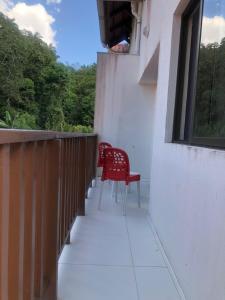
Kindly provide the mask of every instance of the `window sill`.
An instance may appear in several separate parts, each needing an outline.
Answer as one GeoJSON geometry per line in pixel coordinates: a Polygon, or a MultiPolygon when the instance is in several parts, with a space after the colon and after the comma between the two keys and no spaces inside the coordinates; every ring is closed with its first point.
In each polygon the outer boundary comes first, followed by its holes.
{"type": "Polygon", "coordinates": [[[172,141],[170,144],[178,145],[183,146],[185,146],[192,149],[204,149],[215,152],[215,151],[219,153],[223,153],[224,155],[225,150],[225,146],[221,146],[221,147],[213,145],[205,145],[198,143],[190,143],[179,141],[172,141]]]}

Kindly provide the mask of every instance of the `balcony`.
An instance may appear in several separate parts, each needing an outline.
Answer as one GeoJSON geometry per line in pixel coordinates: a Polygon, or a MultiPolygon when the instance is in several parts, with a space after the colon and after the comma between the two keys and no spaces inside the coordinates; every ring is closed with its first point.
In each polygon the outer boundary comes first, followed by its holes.
{"type": "MultiPolygon", "coordinates": [[[[86,216],[78,217],[72,229],[71,236],[71,244],[65,246],[59,261],[59,278],[58,282],[59,290],[59,300],[146,300],[176,300],[181,299],[176,288],[178,286],[156,234],[151,224],[147,211],[148,202],[142,198],[142,209],[137,209],[136,191],[131,190],[129,196],[127,214],[126,218],[122,216],[122,208],[121,201],[117,205],[111,195],[112,186],[105,184],[102,212],[97,210],[100,183],[98,183],[97,188],[92,188],[89,192],[89,197],[86,201],[86,216]]],[[[119,195],[121,200],[122,194],[119,195]]]]}
{"type": "Polygon", "coordinates": [[[141,209],[137,209],[136,191],[131,188],[126,218],[122,216],[121,198],[123,194],[123,185],[119,197],[120,203],[116,204],[112,196],[112,184],[105,185],[102,211],[97,210],[100,182],[96,188],[90,188],[95,175],[96,167],[96,149],[97,139],[96,135],[80,135],[51,132],[33,131],[0,130],[0,283],[0,299],[5,300],[112,300],[176,300],[180,299],[177,281],[173,273],[152,225],[148,213],[148,201],[143,196],[141,209]]]}

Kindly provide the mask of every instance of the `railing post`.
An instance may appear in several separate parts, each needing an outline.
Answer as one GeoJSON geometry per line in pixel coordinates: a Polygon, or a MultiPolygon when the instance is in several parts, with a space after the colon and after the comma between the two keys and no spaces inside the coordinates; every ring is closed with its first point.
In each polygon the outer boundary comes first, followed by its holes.
{"type": "Polygon", "coordinates": [[[85,202],[86,182],[86,164],[85,160],[86,154],[85,156],[86,148],[86,139],[82,137],[80,137],[79,140],[79,156],[78,161],[79,175],[78,194],[78,210],[77,212],[79,216],[84,216],[85,214],[85,202]]]}
{"type": "Polygon", "coordinates": [[[97,167],[97,145],[98,141],[97,140],[97,136],[93,136],[95,137],[92,137],[93,143],[93,153],[92,168],[92,179],[96,180],[97,170],[96,165],[97,167]]]}
{"type": "Polygon", "coordinates": [[[66,177],[67,172],[66,167],[66,157],[67,153],[66,140],[62,140],[62,149],[61,153],[62,167],[62,176],[61,183],[62,185],[61,190],[62,188],[61,197],[61,214],[60,212],[61,219],[60,224],[61,222],[60,228],[61,226],[61,234],[60,238],[61,242],[61,246],[60,253],[63,246],[64,241],[66,233],[66,191],[67,175],[66,177]]]}
{"type": "Polygon", "coordinates": [[[70,233],[69,233],[66,240],[66,244],[69,245],[71,242],[71,238],[70,233]]]}
{"type": "Polygon", "coordinates": [[[46,231],[45,224],[45,202],[47,201],[46,194],[46,172],[45,172],[47,161],[47,142],[46,141],[42,142],[38,142],[35,151],[35,196],[36,200],[35,217],[36,226],[35,224],[35,268],[34,291],[34,299],[42,299],[44,292],[44,252],[48,250],[45,248],[44,237],[45,229],[46,231]]]}
{"type": "Polygon", "coordinates": [[[68,226],[67,230],[69,231],[71,228],[72,223],[73,219],[72,212],[72,206],[73,196],[72,191],[73,179],[72,172],[73,168],[72,161],[72,144],[72,140],[71,138],[67,141],[69,141],[69,158],[69,183],[68,187],[69,197],[68,214],[68,226]]]}
{"type": "Polygon", "coordinates": [[[1,145],[0,148],[0,299],[8,299],[8,244],[9,222],[9,186],[10,180],[9,182],[10,159],[10,145],[1,145]]]}
{"type": "Polygon", "coordinates": [[[23,261],[23,300],[31,300],[34,294],[34,279],[35,257],[34,258],[35,251],[35,195],[34,190],[35,184],[34,167],[35,169],[34,160],[34,152],[36,149],[36,144],[32,142],[24,144],[24,172],[22,175],[24,178],[24,223],[23,221],[24,228],[24,232],[23,261]]]}
{"type": "Polygon", "coordinates": [[[45,219],[45,225],[48,230],[45,231],[45,239],[44,237],[45,249],[46,249],[44,259],[44,279],[45,283],[46,291],[44,295],[44,300],[52,300],[56,299],[57,295],[57,271],[58,249],[58,209],[59,205],[58,201],[59,189],[59,178],[60,146],[60,142],[57,140],[47,141],[47,155],[46,176],[46,180],[47,184],[46,186],[45,219]]]}
{"type": "Polygon", "coordinates": [[[68,216],[69,198],[69,163],[70,165],[69,156],[69,142],[67,138],[65,141],[66,150],[65,157],[65,219],[64,240],[68,231],[68,216]]]}
{"type": "Polygon", "coordinates": [[[76,176],[76,149],[75,140],[73,137],[72,142],[72,163],[71,161],[72,167],[72,208],[71,206],[72,214],[72,223],[75,220],[76,216],[75,206],[76,202],[76,190],[75,186],[76,176]]]}
{"type": "Polygon", "coordinates": [[[23,262],[24,240],[24,144],[12,144],[10,147],[10,180],[9,203],[9,224],[8,257],[8,300],[18,300],[22,299],[23,295],[23,262]]]}
{"type": "Polygon", "coordinates": [[[78,138],[76,138],[75,143],[75,218],[78,214],[78,210],[79,196],[79,153],[80,143],[78,138]]]}

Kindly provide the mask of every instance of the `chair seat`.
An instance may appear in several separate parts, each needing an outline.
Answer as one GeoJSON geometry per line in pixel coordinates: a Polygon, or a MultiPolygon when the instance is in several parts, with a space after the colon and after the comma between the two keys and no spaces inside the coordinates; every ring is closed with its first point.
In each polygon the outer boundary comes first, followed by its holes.
{"type": "Polygon", "coordinates": [[[130,172],[130,174],[128,178],[128,182],[131,182],[140,181],[141,175],[138,173],[134,172],[130,172]]]}

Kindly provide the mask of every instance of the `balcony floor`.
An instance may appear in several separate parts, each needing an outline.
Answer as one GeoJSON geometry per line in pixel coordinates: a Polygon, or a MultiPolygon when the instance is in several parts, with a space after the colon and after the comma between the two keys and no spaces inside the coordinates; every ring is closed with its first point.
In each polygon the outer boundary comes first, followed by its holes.
{"type": "MultiPolygon", "coordinates": [[[[66,245],[59,261],[59,272],[58,287],[59,300],[152,300],[176,300],[180,299],[179,295],[167,267],[153,233],[147,215],[147,203],[143,203],[142,208],[137,209],[136,194],[134,190],[129,194],[127,216],[122,217],[122,210],[121,201],[116,205],[111,196],[111,186],[106,183],[103,196],[103,202],[102,211],[97,211],[97,205],[99,192],[99,188],[93,188],[90,193],[90,197],[86,203],[86,217],[78,217],[71,234],[71,245],[66,245]]],[[[121,200],[121,194],[118,199],[121,200]]]]}

